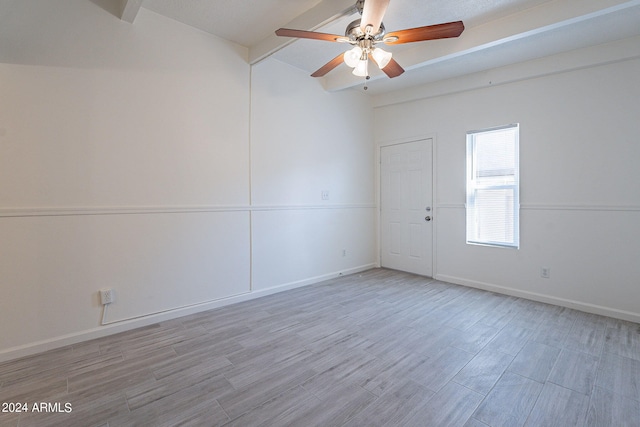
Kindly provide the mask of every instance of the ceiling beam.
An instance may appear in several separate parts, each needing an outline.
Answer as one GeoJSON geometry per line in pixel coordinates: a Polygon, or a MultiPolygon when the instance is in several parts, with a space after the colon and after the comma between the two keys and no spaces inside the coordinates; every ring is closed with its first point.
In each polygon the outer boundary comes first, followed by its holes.
{"type": "MultiPolygon", "coordinates": [[[[282,27],[312,31],[337,19],[356,12],[355,7],[355,0],[323,0],[315,6],[286,24],[282,27]]],[[[273,33],[268,37],[249,49],[249,60],[250,64],[254,64],[283,48],[296,40],[295,38],[279,37],[273,33]]]]}
{"type": "MultiPolygon", "coordinates": [[[[503,18],[465,30],[460,38],[418,43],[407,49],[394,52],[394,58],[408,71],[489,49],[505,44],[565,28],[611,14],[640,7],[640,0],[585,0],[574,2],[568,7],[567,2],[562,0],[554,0],[503,18]]],[[[362,79],[354,79],[350,73],[332,73],[323,78],[322,84],[327,91],[336,91],[362,85],[362,79]]],[[[381,72],[371,76],[370,82],[386,77],[381,72]]]]}
{"type": "Polygon", "coordinates": [[[378,107],[441,96],[470,90],[478,89],[571,71],[640,58],[640,35],[603,44],[587,47],[558,55],[554,55],[491,69],[434,81],[379,94],[374,97],[374,107],[378,107]]]}
{"type": "Polygon", "coordinates": [[[121,0],[121,19],[126,22],[133,23],[141,7],[144,0],[121,0]]]}

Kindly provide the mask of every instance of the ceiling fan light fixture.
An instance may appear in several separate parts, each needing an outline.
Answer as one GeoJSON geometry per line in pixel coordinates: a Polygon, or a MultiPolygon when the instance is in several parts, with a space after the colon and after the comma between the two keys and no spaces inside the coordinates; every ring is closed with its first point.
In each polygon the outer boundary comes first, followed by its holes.
{"type": "Polygon", "coordinates": [[[390,0],[356,0],[355,8],[362,17],[352,22],[348,25],[344,36],[313,31],[280,28],[275,32],[277,36],[328,41],[333,42],[348,43],[355,46],[349,51],[339,54],[311,75],[313,77],[322,77],[344,62],[353,69],[353,75],[368,77],[368,63],[369,55],[384,73],[390,78],[397,77],[406,71],[392,58],[392,54],[375,47],[376,43],[401,44],[431,40],[459,37],[464,30],[464,25],[462,21],[458,21],[412,28],[395,31],[387,35],[386,30],[382,21],[390,0]]]}
{"type": "Polygon", "coordinates": [[[392,58],[392,53],[384,50],[380,48],[377,48],[373,49],[372,55],[375,61],[378,65],[380,69],[382,69],[386,67],[392,58]]]}
{"type": "Polygon", "coordinates": [[[368,76],[368,60],[365,55],[364,59],[360,59],[357,64],[352,73],[357,76],[364,77],[368,76]]]}
{"type": "Polygon", "coordinates": [[[361,58],[363,52],[361,48],[358,46],[354,46],[354,47],[346,52],[345,52],[344,56],[344,60],[345,64],[352,68],[356,67],[361,58]]]}

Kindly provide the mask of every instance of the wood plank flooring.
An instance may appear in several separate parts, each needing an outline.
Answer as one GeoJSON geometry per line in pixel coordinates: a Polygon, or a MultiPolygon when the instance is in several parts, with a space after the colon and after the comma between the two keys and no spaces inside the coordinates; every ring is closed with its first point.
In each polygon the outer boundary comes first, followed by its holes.
{"type": "Polygon", "coordinates": [[[0,426],[306,426],[564,426],[637,426],[640,419],[640,325],[564,308],[458,286],[399,272],[376,269],[313,285],[0,364],[0,403],[6,411],[9,404],[28,403],[28,413],[0,412],[0,426]],[[55,412],[33,412],[34,403],[51,403],[55,412]],[[63,412],[68,402],[72,411],[63,412]]]}

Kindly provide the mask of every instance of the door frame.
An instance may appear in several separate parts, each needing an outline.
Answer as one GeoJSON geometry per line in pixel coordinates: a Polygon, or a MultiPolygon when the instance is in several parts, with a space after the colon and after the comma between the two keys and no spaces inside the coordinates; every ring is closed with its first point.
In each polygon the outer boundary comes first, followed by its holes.
{"type": "Polygon", "coordinates": [[[380,142],[376,145],[375,154],[375,200],[377,208],[375,216],[376,230],[376,264],[379,269],[381,266],[381,238],[382,234],[381,229],[381,211],[382,207],[381,202],[381,153],[382,147],[386,147],[396,145],[431,139],[432,141],[431,147],[432,155],[431,170],[432,192],[432,214],[434,218],[433,224],[431,248],[432,250],[432,278],[436,279],[437,273],[437,227],[439,212],[437,204],[436,181],[436,167],[437,141],[436,134],[421,135],[393,140],[380,142]]]}

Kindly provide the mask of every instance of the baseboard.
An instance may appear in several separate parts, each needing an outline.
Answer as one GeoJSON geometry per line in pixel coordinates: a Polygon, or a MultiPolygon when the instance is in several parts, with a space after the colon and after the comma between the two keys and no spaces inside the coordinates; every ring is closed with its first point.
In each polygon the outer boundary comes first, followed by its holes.
{"type": "Polygon", "coordinates": [[[245,293],[202,303],[151,314],[133,319],[120,321],[94,328],[19,346],[0,351],[0,362],[11,360],[95,339],[142,327],[196,313],[252,299],[259,297],[250,293],[245,293]]]}
{"type": "Polygon", "coordinates": [[[549,295],[536,293],[493,284],[449,275],[437,274],[435,279],[446,282],[503,294],[540,302],[552,304],[585,312],[614,318],[633,322],[640,323],[640,314],[636,313],[593,304],[562,298],[549,295]]]}
{"type": "Polygon", "coordinates": [[[252,291],[252,294],[259,294],[259,296],[264,296],[283,291],[293,289],[304,286],[321,282],[327,280],[343,276],[354,274],[371,269],[377,268],[376,263],[372,263],[340,271],[321,275],[297,281],[287,283],[259,290],[252,291]]]}
{"type": "Polygon", "coordinates": [[[40,353],[94,339],[103,337],[173,319],[265,296],[288,290],[313,284],[338,277],[357,273],[374,268],[377,266],[372,263],[340,271],[325,274],[260,290],[249,292],[161,312],[129,320],[122,321],[107,325],[32,343],[7,349],[0,352],[0,362],[7,361],[40,353]]]}

